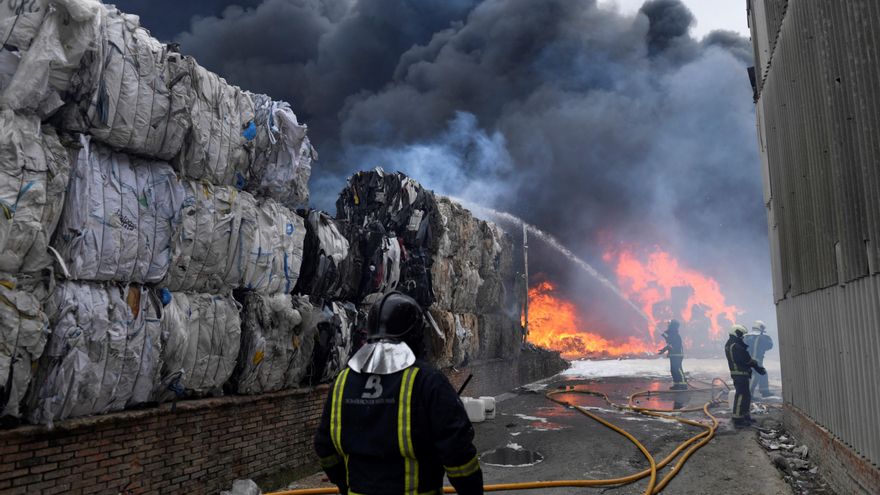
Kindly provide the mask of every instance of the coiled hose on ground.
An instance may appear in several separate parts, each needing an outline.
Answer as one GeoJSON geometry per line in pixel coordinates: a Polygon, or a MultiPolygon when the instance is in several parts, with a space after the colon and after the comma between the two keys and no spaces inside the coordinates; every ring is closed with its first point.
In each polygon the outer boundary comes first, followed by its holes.
{"type": "MultiPolygon", "coordinates": [[[[625,437],[638,448],[650,464],[649,468],[625,477],[602,479],[539,481],[484,485],[484,492],[570,487],[592,487],[624,485],[649,477],[648,485],[645,490],[645,495],[659,494],[678,473],[689,458],[714,437],[718,424],[717,418],[709,412],[709,408],[725,401],[720,398],[723,392],[715,388],[715,384],[719,383],[729,390],[729,386],[721,378],[714,378],[708,388],[691,388],[687,390],[653,391],[648,390],[637,392],[631,395],[627,404],[619,404],[612,401],[603,393],[573,386],[565,386],[547,393],[546,397],[557,404],[574,409],[625,437]],[[703,428],[701,432],[679,444],[669,455],[657,462],[644,445],[628,432],[593,413],[584,407],[571,404],[556,396],[565,394],[583,394],[602,398],[611,406],[621,410],[628,410],[649,416],[672,420],[692,426],[703,428]],[[664,409],[640,407],[634,403],[636,398],[657,395],[686,393],[689,392],[711,392],[712,398],[701,407],[674,409],[664,409]],[[683,418],[672,414],[701,411],[710,419],[708,423],[683,418]],[[657,473],[677,458],[684,450],[684,452],[668,473],[657,482],[657,473]]],[[[265,495],[312,495],[339,494],[338,488],[307,488],[274,492],[265,495]]],[[[443,493],[455,493],[454,488],[446,486],[443,493]]]]}

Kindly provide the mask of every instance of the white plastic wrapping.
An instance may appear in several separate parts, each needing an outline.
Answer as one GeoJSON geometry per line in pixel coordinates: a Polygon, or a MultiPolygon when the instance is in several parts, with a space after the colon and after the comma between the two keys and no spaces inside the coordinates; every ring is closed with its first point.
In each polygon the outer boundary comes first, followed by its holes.
{"type": "Polygon", "coordinates": [[[170,241],[184,189],[169,164],[163,162],[148,160],[125,154],[112,152],[108,148],[89,142],[88,137],[81,137],[82,148],[76,154],[66,203],[54,245],[65,259],[71,275],[75,279],[148,283],[156,283],[164,278],[170,264],[170,241]]]}
{"type": "Polygon", "coordinates": [[[64,128],[89,133],[93,138],[114,148],[167,161],[179,154],[190,124],[187,112],[191,105],[190,63],[167,46],[153,38],[147,30],[141,27],[137,16],[122,13],[112,6],[102,8],[102,20],[99,38],[92,48],[85,53],[80,69],[72,80],[70,92],[64,114],[64,128]]]}
{"type": "Polygon", "coordinates": [[[33,376],[33,367],[42,353],[48,336],[48,319],[42,310],[41,304],[35,296],[28,292],[8,288],[5,283],[0,283],[0,416],[20,417],[20,406],[33,376]]]}
{"type": "Polygon", "coordinates": [[[291,208],[307,204],[309,199],[308,182],[311,172],[311,161],[318,157],[307,136],[307,126],[298,122],[297,118],[288,103],[283,101],[275,101],[265,95],[248,93],[254,104],[256,130],[254,158],[249,170],[247,189],[259,195],[270,197],[291,208]]]}
{"type": "Polygon", "coordinates": [[[172,237],[172,263],[163,285],[174,291],[216,292],[230,288],[243,287],[263,293],[289,292],[295,286],[302,260],[302,248],[305,232],[303,220],[289,210],[268,199],[259,204],[250,194],[228,186],[214,186],[191,182],[186,184],[180,220],[172,237]]]}
{"type": "Polygon", "coordinates": [[[253,156],[253,141],[256,135],[253,102],[241,89],[227,83],[224,79],[196,64],[194,60],[186,59],[189,64],[192,90],[192,98],[189,114],[191,126],[184,142],[183,150],[175,162],[183,174],[192,179],[205,181],[215,184],[244,186],[247,178],[247,171],[253,156]]]}
{"type": "Polygon", "coordinates": [[[237,393],[256,394],[298,387],[305,377],[312,357],[317,329],[315,310],[306,297],[283,294],[266,296],[250,293],[246,298],[242,315],[242,344],[234,381],[237,393]]]}
{"type": "Polygon", "coordinates": [[[46,304],[46,311],[51,323],[52,333],[43,355],[31,394],[29,419],[33,422],[51,425],[54,421],[94,414],[101,414],[150,401],[161,365],[160,323],[157,305],[148,289],[137,285],[122,286],[68,281],[59,284],[46,304]]]}
{"type": "Polygon", "coordinates": [[[240,258],[239,264],[243,266],[244,272],[239,286],[265,294],[288,293],[292,291],[298,279],[301,267],[305,234],[305,226],[302,218],[273,200],[265,199],[256,207],[256,220],[252,239],[246,238],[245,249],[236,253],[240,258]]]}
{"type": "Polygon", "coordinates": [[[241,329],[238,305],[230,295],[195,294],[176,292],[171,294],[170,300],[163,310],[161,325],[164,345],[163,350],[163,371],[157,393],[162,400],[173,396],[170,390],[175,390],[184,395],[201,395],[218,392],[232,374],[239,354],[241,329]]]}
{"type": "Polygon", "coordinates": [[[0,111],[0,254],[0,272],[12,273],[37,271],[51,263],[47,248],[61,213],[69,171],[67,154],[50,127],[41,128],[39,120],[35,117],[23,117],[8,110],[0,111]]]}
{"type": "MultiPolygon", "coordinates": [[[[32,29],[36,21],[33,15],[25,21],[32,27],[20,32],[17,24],[13,32],[16,37],[18,64],[10,64],[8,57],[2,67],[14,67],[16,72],[10,77],[0,78],[5,83],[0,89],[0,107],[26,112],[33,112],[42,117],[50,115],[63,104],[62,97],[68,90],[75,72],[79,68],[83,57],[99,37],[102,16],[104,11],[103,5],[96,0],[50,0],[35,35],[32,29]]],[[[5,26],[6,20],[0,22],[0,27],[5,26]]]]}
{"type": "Polygon", "coordinates": [[[0,40],[4,40],[4,44],[18,50],[27,50],[36,35],[46,13],[48,0],[39,0],[23,1],[13,0],[0,2],[0,36],[0,40]]]}

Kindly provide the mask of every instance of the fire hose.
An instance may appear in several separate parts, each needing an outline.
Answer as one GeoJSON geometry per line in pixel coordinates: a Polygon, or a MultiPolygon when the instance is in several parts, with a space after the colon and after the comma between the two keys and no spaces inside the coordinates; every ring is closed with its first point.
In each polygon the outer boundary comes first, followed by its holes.
{"type": "MultiPolygon", "coordinates": [[[[630,396],[627,404],[619,404],[612,401],[606,394],[573,386],[567,386],[548,392],[545,396],[550,400],[565,407],[572,408],[625,437],[639,449],[650,465],[648,469],[623,477],[604,479],[590,479],[522,482],[484,485],[485,492],[571,487],[596,487],[629,484],[650,477],[644,495],[654,495],[660,493],[679,472],[688,459],[714,437],[718,424],[717,418],[709,412],[709,408],[726,400],[720,399],[723,392],[716,393],[715,383],[719,382],[729,390],[729,386],[721,378],[714,378],[709,388],[694,388],[686,390],[655,391],[645,390],[634,393],[630,396]],[[657,462],[644,445],[631,434],[579,405],[573,405],[556,396],[566,394],[582,394],[601,398],[612,407],[623,410],[674,421],[705,429],[681,443],[661,461],[657,462]],[[636,405],[634,401],[639,397],[646,397],[654,395],[679,394],[688,392],[712,392],[712,398],[701,407],[670,409],[647,408],[636,405]],[[702,411],[710,421],[706,423],[676,416],[671,414],[702,411]],[[658,472],[669,464],[683,452],[684,453],[667,474],[658,482],[658,472]]],[[[297,489],[274,492],[265,495],[312,495],[339,494],[338,489],[334,487],[297,489]]],[[[454,487],[446,486],[443,493],[455,493],[454,487]]]]}

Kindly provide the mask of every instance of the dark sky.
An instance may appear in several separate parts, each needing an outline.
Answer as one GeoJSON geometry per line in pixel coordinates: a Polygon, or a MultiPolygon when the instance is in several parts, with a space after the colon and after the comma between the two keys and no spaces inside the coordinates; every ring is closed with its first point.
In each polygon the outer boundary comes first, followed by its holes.
{"type": "MultiPolygon", "coordinates": [[[[748,316],[772,321],[766,217],[763,207],[753,108],[746,68],[752,64],[749,40],[731,32],[714,32],[699,40],[690,35],[694,17],[679,0],[648,0],[637,15],[625,15],[599,7],[593,0],[249,0],[242,2],[129,0],[117,3],[122,10],[140,15],[143,24],[159,38],[180,42],[182,51],[239,86],[289,101],[300,118],[307,123],[321,159],[314,166],[311,184],[314,204],[332,212],[336,194],[352,171],[378,166],[407,171],[430,188],[512,212],[545,229],[600,268],[602,244],[624,244],[669,250],[686,264],[716,277],[733,302],[749,311],[748,316]]],[[[547,259],[547,270],[571,274],[570,287],[582,282],[573,270],[554,270],[557,260],[547,259]]]]}

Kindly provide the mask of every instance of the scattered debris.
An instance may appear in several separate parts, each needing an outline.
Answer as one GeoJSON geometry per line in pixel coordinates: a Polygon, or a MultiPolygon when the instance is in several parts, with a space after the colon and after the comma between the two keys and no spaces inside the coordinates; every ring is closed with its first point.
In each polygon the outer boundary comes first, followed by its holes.
{"type": "Polygon", "coordinates": [[[809,456],[809,448],[802,444],[798,446],[797,440],[777,425],[767,430],[761,430],[758,434],[758,442],[764,449],[768,451],[770,460],[779,470],[783,475],[784,480],[791,486],[796,494],[834,494],[832,490],[819,472],[818,466],[807,460],[809,456]]]}

